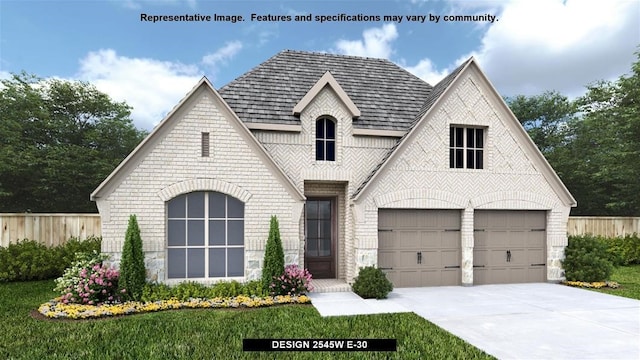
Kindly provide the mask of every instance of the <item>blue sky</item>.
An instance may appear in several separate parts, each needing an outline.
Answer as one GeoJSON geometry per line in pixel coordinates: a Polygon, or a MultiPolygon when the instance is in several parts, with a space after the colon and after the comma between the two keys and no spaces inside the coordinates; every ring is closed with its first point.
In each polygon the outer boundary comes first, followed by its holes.
{"type": "Polygon", "coordinates": [[[591,1],[587,0],[468,1],[378,0],[343,1],[309,0],[284,1],[144,0],[54,1],[0,0],[0,79],[24,70],[44,78],[52,77],[89,81],[118,101],[125,101],[133,107],[132,116],[137,127],[150,129],[205,75],[219,88],[284,49],[313,51],[386,58],[433,84],[470,56],[475,56],[480,65],[501,94],[506,96],[539,94],[546,90],[556,90],[570,97],[582,95],[587,84],[601,79],[612,80],[629,71],[640,42],[640,0],[591,1]],[[425,23],[372,21],[330,22],[286,22],[250,21],[253,13],[260,15],[334,15],[342,13],[350,15],[427,15],[425,23]],[[141,22],[141,13],[152,15],[242,15],[244,22],[141,22]],[[429,22],[428,15],[494,15],[499,21],[457,22],[429,22]]]}

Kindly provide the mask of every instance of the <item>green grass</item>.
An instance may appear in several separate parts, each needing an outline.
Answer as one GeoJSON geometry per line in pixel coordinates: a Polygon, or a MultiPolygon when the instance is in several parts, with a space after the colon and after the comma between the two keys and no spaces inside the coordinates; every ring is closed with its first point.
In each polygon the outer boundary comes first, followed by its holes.
{"type": "Polygon", "coordinates": [[[619,283],[620,287],[616,289],[606,288],[594,290],[601,292],[640,300],[640,265],[631,265],[629,266],[621,266],[616,268],[611,276],[611,280],[619,283]]]}
{"type": "Polygon", "coordinates": [[[492,357],[416,315],[411,313],[322,318],[312,306],[295,305],[243,310],[188,310],[170,311],[96,320],[74,321],[69,320],[57,321],[34,319],[28,314],[42,303],[56,296],[51,290],[54,286],[53,281],[0,283],[0,358],[5,359],[257,359],[316,359],[329,357],[339,359],[429,359],[491,359],[492,357]],[[301,352],[279,353],[242,353],[242,338],[395,338],[398,342],[398,351],[394,353],[326,353],[305,353],[301,352]]]}

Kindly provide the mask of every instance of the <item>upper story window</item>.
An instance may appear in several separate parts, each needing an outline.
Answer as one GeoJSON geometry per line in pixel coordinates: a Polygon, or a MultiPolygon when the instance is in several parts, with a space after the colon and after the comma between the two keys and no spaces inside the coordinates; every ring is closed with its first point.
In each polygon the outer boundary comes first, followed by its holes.
{"type": "Polygon", "coordinates": [[[484,163],[484,136],[485,128],[461,127],[452,126],[450,129],[450,168],[483,169],[484,163]]]}
{"type": "Polygon", "coordinates": [[[335,129],[336,125],[334,121],[328,118],[321,118],[316,121],[316,160],[335,161],[335,129]]]}

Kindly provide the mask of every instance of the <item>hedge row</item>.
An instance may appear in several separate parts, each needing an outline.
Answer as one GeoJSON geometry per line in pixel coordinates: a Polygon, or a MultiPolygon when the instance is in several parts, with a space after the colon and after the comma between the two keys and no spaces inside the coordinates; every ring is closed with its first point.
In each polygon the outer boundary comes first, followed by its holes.
{"type": "Polygon", "coordinates": [[[25,239],[5,247],[0,247],[0,282],[52,279],[61,276],[66,268],[70,266],[75,257],[76,253],[96,252],[100,252],[101,242],[101,237],[91,237],[81,241],[77,238],[71,238],[64,244],[53,247],[48,247],[36,241],[25,239]]]}
{"type": "Polygon", "coordinates": [[[563,266],[567,280],[572,281],[595,282],[608,280],[615,266],[635,264],[640,264],[640,237],[636,233],[622,237],[607,238],[600,236],[595,236],[590,234],[577,236],[570,236],[567,248],[565,250],[565,258],[563,261],[563,266]]]}

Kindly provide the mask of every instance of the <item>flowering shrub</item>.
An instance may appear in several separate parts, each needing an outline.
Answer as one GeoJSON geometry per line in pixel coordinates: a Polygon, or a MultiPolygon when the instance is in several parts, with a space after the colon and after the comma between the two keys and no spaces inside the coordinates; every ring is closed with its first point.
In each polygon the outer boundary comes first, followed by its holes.
{"type": "Polygon", "coordinates": [[[125,290],[118,292],[118,286],[119,272],[102,264],[102,261],[106,260],[108,256],[95,252],[91,254],[86,254],[79,256],[72,266],[66,269],[62,277],[56,279],[56,286],[54,290],[61,293],[60,301],[64,304],[74,303],[79,304],[98,305],[104,303],[112,303],[120,301],[120,296],[125,290]]]}
{"type": "Polygon", "coordinates": [[[300,295],[312,291],[313,287],[311,284],[312,276],[307,269],[300,268],[296,265],[286,265],[284,273],[280,276],[274,276],[272,282],[269,287],[271,295],[300,295]]]}
{"type": "Polygon", "coordinates": [[[94,250],[92,253],[77,253],[74,260],[69,267],[65,269],[63,275],[55,280],[56,286],[54,291],[64,294],[68,292],[67,289],[73,287],[81,281],[80,274],[81,270],[90,268],[97,264],[102,264],[103,261],[108,259],[108,255],[99,253],[100,252],[94,250]]]}

